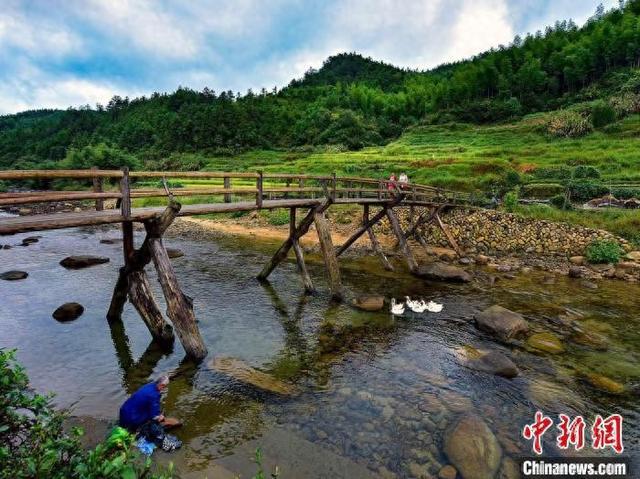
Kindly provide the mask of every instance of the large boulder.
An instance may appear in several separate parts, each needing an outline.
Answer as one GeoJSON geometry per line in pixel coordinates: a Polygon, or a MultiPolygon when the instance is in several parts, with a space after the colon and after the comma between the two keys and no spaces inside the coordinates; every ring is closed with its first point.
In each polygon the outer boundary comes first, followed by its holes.
{"type": "Polygon", "coordinates": [[[441,263],[433,263],[419,267],[417,273],[418,276],[431,280],[448,282],[465,283],[471,281],[472,277],[468,272],[461,268],[452,265],[441,263]]]}
{"type": "Polygon", "coordinates": [[[585,379],[595,388],[610,394],[619,394],[623,393],[625,389],[624,385],[616,381],[605,376],[594,373],[585,373],[585,379]]]}
{"type": "Polygon", "coordinates": [[[71,303],[66,303],[57,308],[52,314],[53,318],[61,322],[65,322],[74,320],[83,314],[84,308],[81,304],[73,302],[69,302],[71,303]]]}
{"type": "Polygon", "coordinates": [[[500,466],[502,453],[499,443],[491,430],[481,418],[475,415],[468,414],[461,417],[454,426],[445,432],[444,443],[444,451],[450,461],[464,479],[493,479],[500,466]]]}
{"type": "Polygon", "coordinates": [[[14,270],[10,270],[0,274],[0,279],[10,281],[22,280],[28,277],[28,273],[23,271],[14,270]]]}
{"type": "Polygon", "coordinates": [[[478,328],[483,331],[493,334],[503,341],[519,338],[526,335],[529,329],[528,323],[521,314],[516,313],[498,305],[494,305],[475,315],[475,321],[478,328]]]}
{"type": "Polygon", "coordinates": [[[367,295],[365,296],[361,296],[354,298],[352,303],[354,307],[366,311],[374,312],[382,310],[384,307],[384,297],[379,295],[367,295]]]}
{"type": "Polygon", "coordinates": [[[68,269],[80,269],[89,267],[95,265],[107,263],[111,260],[106,257],[102,257],[87,255],[79,255],[75,256],[70,256],[59,262],[64,267],[68,269]]]}
{"type": "Polygon", "coordinates": [[[175,248],[166,248],[167,254],[169,258],[173,259],[178,258],[184,256],[184,252],[182,250],[175,248]]]}

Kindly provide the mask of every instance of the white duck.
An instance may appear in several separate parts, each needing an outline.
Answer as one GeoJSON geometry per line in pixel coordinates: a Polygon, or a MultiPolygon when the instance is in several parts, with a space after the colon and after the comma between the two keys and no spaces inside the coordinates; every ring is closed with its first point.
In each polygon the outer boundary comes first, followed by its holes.
{"type": "Polygon", "coordinates": [[[400,315],[404,314],[405,308],[405,304],[401,302],[400,303],[396,303],[395,298],[391,298],[391,313],[394,315],[400,315]]]}
{"type": "Polygon", "coordinates": [[[428,305],[426,304],[424,300],[411,300],[410,297],[406,296],[406,304],[413,312],[418,313],[422,313],[426,310],[427,310],[428,305]]]}
{"type": "Polygon", "coordinates": [[[426,309],[430,312],[434,313],[438,313],[442,311],[443,307],[443,305],[439,303],[437,303],[433,301],[428,301],[430,302],[426,305],[426,309]]]}

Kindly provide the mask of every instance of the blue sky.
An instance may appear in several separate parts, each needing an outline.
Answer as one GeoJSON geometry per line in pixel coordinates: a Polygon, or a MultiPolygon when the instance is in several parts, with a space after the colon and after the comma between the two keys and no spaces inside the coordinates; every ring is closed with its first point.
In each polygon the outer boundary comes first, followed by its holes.
{"type": "MultiPolygon", "coordinates": [[[[173,91],[180,85],[198,89],[207,86],[217,91],[230,89],[236,91],[284,86],[293,78],[299,77],[310,67],[318,68],[327,56],[344,51],[355,51],[399,66],[422,69],[464,58],[501,44],[508,44],[515,35],[542,29],[556,20],[572,18],[581,25],[594,11],[600,0],[236,0],[167,1],[157,0],[0,0],[0,114],[35,108],[104,104],[115,94],[134,96],[147,95],[155,91],[173,91]]],[[[609,9],[617,0],[601,2],[609,9]]]]}

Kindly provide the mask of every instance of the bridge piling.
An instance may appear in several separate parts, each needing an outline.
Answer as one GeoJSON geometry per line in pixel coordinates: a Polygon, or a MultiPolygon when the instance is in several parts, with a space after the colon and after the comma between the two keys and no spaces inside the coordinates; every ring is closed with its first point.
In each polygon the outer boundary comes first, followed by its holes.
{"type": "Polygon", "coordinates": [[[315,290],[310,276],[307,270],[303,252],[298,239],[295,238],[296,224],[296,208],[290,208],[290,236],[292,239],[292,247],[295,254],[299,272],[300,272],[305,290],[306,293],[311,294],[315,292],[315,290]]]}
{"type": "Polygon", "coordinates": [[[329,288],[333,299],[342,301],[343,297],[339,266],[332,240],[329,226],[324,212],[314,212],[314,221],[320,245],[321,251],[323,255],[328,277],[329,288]]]}
{"type": "MultiPolygon", "coordinates": [[[[393,267],[384,253],[374,232],[372,227],[368,227],[367,231],[372,247],[373,251],[380,256],[384,268],[388,271],[394,271],[393,267]]],[[[369,205],[365,204],[363,207],[363,224],[368,223],[369,219],[369,205]]]]}
{"type": "Polygon", "coordinates": [[[392,207],[386,210],[387,217],[398,242],[400,249],[406,260],[411,273],[416,273],[418,269],[418,265],[408,244],[397,217],[392,207]]]}

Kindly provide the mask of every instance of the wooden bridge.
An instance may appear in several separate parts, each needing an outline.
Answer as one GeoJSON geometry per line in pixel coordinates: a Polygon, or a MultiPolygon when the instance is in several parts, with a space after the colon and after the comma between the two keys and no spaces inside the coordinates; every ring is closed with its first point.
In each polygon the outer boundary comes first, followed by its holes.
{"type": "Polygon", "coordinates": [[[386,216],[411,273],[417,271],[417,265],[407,241],[412,236],[421,239],[417,234],[419,227],[433,222],[439,226],[454,249],[460,250],[438,215],[443,209],[470,204],[473,200],[468,194],[417,184],[400,185],[370,178],[286,174],[254,172],[170,172],[93,169],[84,170],[22,170],[0,171],[0,179],[16,184],[29,185],[30,190],[0,193],[0,209],[40,203],[94,201],[92,208],[71,212],[34,214],[0,218],[0,235],[74,227],[117,223],[122,224],[124,265],[120,270],[107,316],[110,321],[119,321],[127,298],[131,301],[156,340],[164,344],[173,342],[175,329],[187,355],[196,360],[204,358],[207,352],[196,323],[191,299],[182,292],[161,237],[177,216],[284,208],[290,209],[290,231],[288,237],[257,277],[264,281],[293,248],[305,290],[310,293],[315,290],[299,242],[314,224],[326,267],[331,296],[339,300],[343,296],[337,258],[366,232],[374,249],[387,269],[393,269],[381,249],[372,227],[386,216]],[[333,204],[353,204],[363,206],[363,223],[344,244],[334,247],[325,213],[333,204]],[[174,326],[166,322],[155,301],[144,268],[153,260],[167,305],[167,314],[174,326]],[[401,206],[411,208],[411,221],[407,230],[403,231],[394,208],[401,206]],[[147,198],[162,198],[168,206],[152,207],[133,207],[133,201],[147,198]],[[145,226],[146,236],[139,248],[134,247],[133,224],[137,221],[145,226]],[[73,191],[54,189],[59,178],[76,185],[78,189],[73,191]],[[177,201],[177,197],[186,197],[198,203],[182,205],[177,201]],[[298,209],[306,210],[305,216],[298,221],[296,215],[298,209]],[[114,208],[105,208],[105,200],[115,200],[114,208]],[[372,216],[368,215],[370,206],[380,210],[372,216]],[[413,214],[416,207],[422,207],[421,214],[413,214]],[[172,180],[188,182],[188,188],[172,180]]]}

